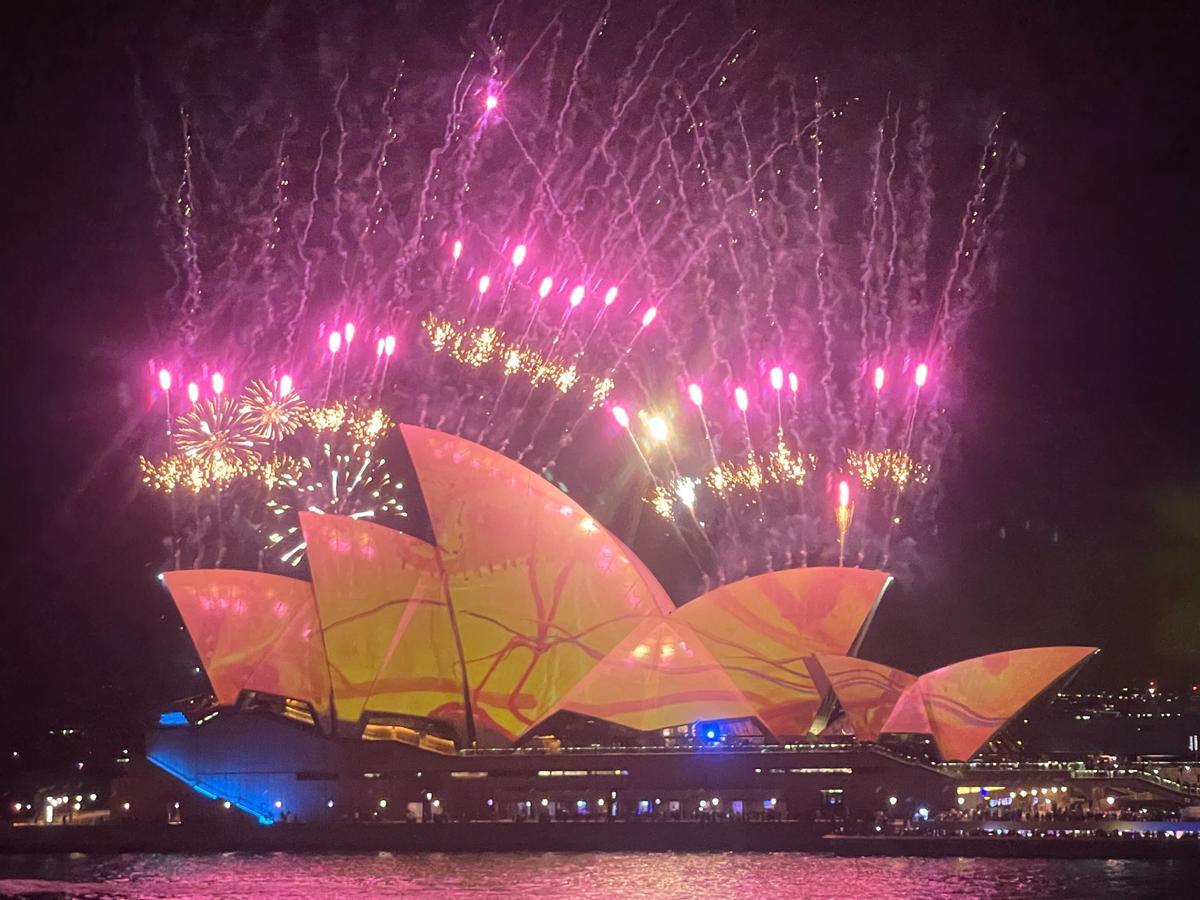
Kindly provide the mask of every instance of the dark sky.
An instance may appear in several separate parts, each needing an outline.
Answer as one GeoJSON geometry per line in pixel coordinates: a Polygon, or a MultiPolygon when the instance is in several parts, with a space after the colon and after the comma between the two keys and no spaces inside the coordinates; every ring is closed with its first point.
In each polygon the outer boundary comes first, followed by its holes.
{"type": "MultiPolygon", "coordinates": [[[[941,517],[938,569],[927,584],[888,597],[865,649],[870,656],[917,670],[977,653],[1037,643],[1095,643],[1106,651],[1084,676],[1092,681],[1200,679],[1200,467],[1195,450],[1197,199],[1188,73],[1195,57],[1196,12],[1182,4],[847,2],[742,5],[740,16],[773,32],[775,41],[845,92],[879,99],[893,86],[931,91],[937,128],[973,149],[979,142],[965,111],[1004,110],[1027,155],[1007,214],[997,298],[975,323],[963,356],[968,400],[961,414],[962,458],[941,517]]],[[[11,552],[0,587],[0,730],[30,722],[133,721],[151,707],[187,692],[186,643],[149,566],[157,556],[148,503],[139,495],[118,394],[130,353],[148,340],[148,314],[165,286],[133,88],[135,66],[182,26],[209,18],[217,41],[253,19],[252,4],[48,3],[8,13],[3,57],[3,238],[5,503],[11,552]]],[[[437,3],[427,14],[430,29],[448,32],[458,28],[437,3]]],[[[304,22],[320,21],[312,4],[282,5],[304,22]]]]}

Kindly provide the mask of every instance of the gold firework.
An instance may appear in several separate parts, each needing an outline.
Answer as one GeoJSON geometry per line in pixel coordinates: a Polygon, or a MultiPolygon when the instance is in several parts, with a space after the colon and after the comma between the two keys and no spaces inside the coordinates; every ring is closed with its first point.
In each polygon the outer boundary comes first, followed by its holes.
{"type": "Polygon", "coordinates": [[[393,422],[387,414],[380,409],[369,409],[353,404],[336,402],[325,406],[310,408],[306,414],[307,423],[318,433],[343,433],[349,436],[355,444],[372,447],[392,428],[393,422]]]}
{"type": "Polygon", "coordinates": [[[156,462],[143,456],[138,460],[143,476],[143,482],[152,489],[164,493],[172,493],[178,490],[183,490],[198,494],[208,489],[224,489],[234,481],[254,475],[261,471],[261,459],[256,455],[240,458],[215,455],[204,457],[189,457],[179,452],[164,457],[156,462]]]}
{"type": "Polygon", "coordinates": [[[889,483],[902,492],[910,483],[921,484],[927,480],[929,467],[915,462],[907,453],[899,450],[884,449],[860,452],[851,450],[847,451],[847,465],[856,475],[864,488],[869,490],[889,483]]]}
{"type": "Polygon", "coordinates": [[[284,396],[279,396],[274,388],[262,380],[256,380],[247,387],[239,401],[240,411],[246,416],[249,427],[256,435],[268,441],[275,441],[293,434],[303,423],[307,405],[295,390],[290,391],[284,396]]]}
{"type": "Polygon", "coordinates": [[[263,440],[252,427],[250,418],[237,403],[223,397],[218,397],[199,404],[176,420],[175,431],[176,445],[184,457],[205,467],[214,468],[226,467],[235,468],[253,465],[259,458],[257,448],[263,440]]]}
{"type": "Polygon", "coordinates": [[[752,452],[746,461],[721,463],[712,469],[705,478],[705,483],[719,496],[724,499],[732,493],[743,491],[757,491],[770,484],[789,484],[802,487],[817,463],[816,455],[796,451],[787,446],[782,434],[778,434],[776,447],[768,454],[752,452]]]}
{"type": "Polygon", "coordinates": [[[566,363],[549,358],[533,349],[505,341],[503,332],[491,326],[467,328],[460,322],[452,322],[431,316],[422,323],[434,353],[445,353],[458,362],[473,368],[481,368],[492,363],[499,363],[506,376],[520,375],[532,386],[551,383],[561,394],[567,394],[579,387],[589,394],[589,408],[595,408],[607,398],[614,388],[613,380],[609,377],[582,375],[574,363],[566,363]]]}

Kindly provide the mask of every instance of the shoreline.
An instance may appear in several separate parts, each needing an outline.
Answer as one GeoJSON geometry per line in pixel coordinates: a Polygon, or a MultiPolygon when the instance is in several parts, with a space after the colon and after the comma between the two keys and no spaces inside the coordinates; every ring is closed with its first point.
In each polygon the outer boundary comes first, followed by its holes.
{"type": "Polygon", "coordinates": [[[0,854],[135,853],[306,852],[486,853],[523,852],[821,852],[842,857],[873,856],[1081,859],[1200,859],[1200,840],[1168,837],[1100,837],[868,835],[824,834],[824,823],[792,821],[784,822],[612,822],[545,823],[485,822],[447,823],[393,823],[259,826],[254,824],[198,823],[171,826],[135,823],[0,828],[0,854]]]}

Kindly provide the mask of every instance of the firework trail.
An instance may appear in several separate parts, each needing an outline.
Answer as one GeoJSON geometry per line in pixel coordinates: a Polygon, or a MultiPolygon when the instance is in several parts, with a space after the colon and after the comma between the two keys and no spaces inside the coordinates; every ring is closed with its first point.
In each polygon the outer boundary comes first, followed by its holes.
{"type": "MultiPolygon", "coordinates": [[[[307,114],[272,109],[272,81],[244,121],[230,119],[197,82],[178,99],[187,111],[178,147],[158,139],[166,115],[141,98],[154,181],[181,180],[161,224],[178,277],[159,316],[175,371],[222,365],[254,392],[259,416],[276,401],[283,372],[321,405],[364,403],[391,416],[462,434],[583,486],[632,463],[645,468],[653,490],[647,498],[706,576],[718,580],[811,561],[884,565],[893,536],[921,538],[931,527],[953,429],[955,375],[951,353],[989,291],[986,268],[1019,152],[996,123],[987,138],[952,248],[934,239],[931,127],[926,103],[885,98],[880,113],[816,80],[808,102],[750,28],[722,42],[706,18],[670,5],[628,22],[605,4],[583,23],[563,15],[525,21],[501,7],[464,35],[476,50],[442,51],[436,63],[359,66],[352,60],[322,59],[307,114]],[[614,425],[613,407],[654,411],[672,424],[661,442],[636,415],[625,429],[614,425]],[[198,145],[207,165],[203,192],[195,184],[198,145]]],[[[333,445],[302,455],[310,466],[276,481],[330,485],[365,461],[333,445]]],[[[150,456],[147,478],[158,486],[205,483],[150,456]]]]}

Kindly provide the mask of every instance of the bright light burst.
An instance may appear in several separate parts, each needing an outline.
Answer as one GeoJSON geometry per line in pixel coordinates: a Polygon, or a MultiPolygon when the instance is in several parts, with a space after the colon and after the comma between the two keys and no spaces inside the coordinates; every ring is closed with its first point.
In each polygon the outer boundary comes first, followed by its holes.
{"type": "Polygon", "coordinates": [[[319,433],[326,432],[344,432],[357,444],[372,448],[393,425],[391,418],[380,409],[367,407],[353,403],[334,402],[326,405],[309,409],[306,415],[307,422],[313,430],[319,433]]]}
{"type": "Polygon", "coordinates": [[[220,395],[210,400],[197,404],[194,408],[177,419],[175,425],[175,444],[184,457],[201,465],[215,470],[223,466],[235,469],[240,466],[253,466],[258,460],[257,449],[262,442],[262,437],[253,426],[251,418],[238,403],[220,395]]]}
{"type": "Polygon", "coordinates": [[[923,484],[927,480],[929,468],[914,461],[908,454],[900,450],[884,449],[868,451],[847,451],[846,460],[847,465],[856,475],[864,488],[870,490],[885,484],[892,486],[902,491],[910,484],[923,484]]]}
{"type": "Polygon", "coordinates": [[[752,453],[744,462],[731,461],[719,464],[710,470],[704,481],[717,496],[724,498],[741,491],[757,491],[768,485],[791,485],[802,488],[818,462],[815,454],[807,454],[790,448],[780,433],[774,448],[767,454],[752,453]]]}
{"type": "MultiPolygon", "coordinates": [[[[146,370],[170,419],[164,458],[142,460],[144,480],[158,490],[203,493],[250,485],[243,513],[269,495],[276,509],[333,508],[348,483],[383,483],[378,443],[396,417],[478,441],[537,470],[551,466],[594,474],[593,485],[636,452],[660,491],[649,501],[668,518],[690,509],[705,530],[678,529],[706,576],[728,577],[831,558],[837,516],[815,466],[850,477],[859,509],[854,530],[837,529],[841,551],[852,540],[855,564],[887,567],[893,534],[918,539],[936,517],[942,489],[917,489],[943,470],[959,401],[949,348],[966,343],[964,328],[991,288],[986,277],[1017,151],[995,123],[960,195],[941,195],[931,116],[922,106],[814,87],[761,43],[686,14],[639,12],[596,53],[590,36],[604,21],[564,21],[552,42],[504,8],[496,24],[506,46],[472,51],[385,85],[386,48],[371,70],[323,85],[337,106],[294,118],[283,149],[274,128],[229,127],[200,71],[178,72],[189,110],[182,139],[158,141],[152,152],[162,185],[160,232],[188,237],[167,248],[178,273],[164,304],[177,337],[146,370]],[[231,404],[237,364],[281,371],[281,363],[303,384],[324,386],[310,410],[279,381],[255,381],[231,404]],[[619,441],[590,440],[602,407],[626,433],[619,441]],[[204,126],[205,190],[192,185],[192,149],[204,126]],[[630,432],[628,411],[645,408],[661,416],[630,432]],[[559,105],[540,102],[545,86],[570,83],[559,105]],[[961,202],[963,214],[941,223],[941,211],[961,202]],[[270,160],[261,172],[231,162],[270,160]],[[821,176],[835,157],[838,178],[821,176]]],[[[179,136],[178,122],[150,108],[157,134],[179,136]]],[[[351,515],[385,507],[355,488],[351,515]]],[[[255,101],[266,111],[280,107],[266,82],[255,101]]]]}
{"type": "Polygon", "coordinates": [[[277,391],[263,380],[255,380],[244,390],[239,400],[240,410],[246,417],[250,430],[266,441],[276,441],[295,432],[303,423],[308,406],[295,391],[277,391]]]}
{"type": "Polygon", "coordinates": [[[550,357],[533,348],[506,341],[504,333],[493,326],[468,327],[464,324],[430,316],[422,324],[434,353],[446,353],[457,362],[476,369],[498,362],[506,376],[521,375],[532,387],[551,383],[560,394],[567,394],[577,387],[588,390],[590,410],[605,400],[613,390],[614,382],[610,376],[582,375],[576,365],[550,357]]]}
{"type": "Polygon", "coordinates": [[[657,485],[646,500],[660,517],[669,520],[673,518],[677,502],[689,511],[694,511],[697,499],[696,489],[700,486],[701,482],[698,478],[686,476],[680,476],[670,485],[657,485]]]}
{"type": "Polygon", "coordinates": [[[317,513],[344,515],[354,518],[374,518],[390,513],[406,517],[402,500],[403,483],[394,479],[388,470],[386,459],[375,455],[373,448],[356,443],[350,450],[338,451],[330,442],[322,442],[316,454],[299,458],[294,472],[283,473],[279,482],[280,489],[265,503],[274,520],[269,524],[268,549],[278,550],[280,561],[294,567],[303,560],[306,543],[302,538],[296,513],[301,510],[317,513]]]}

